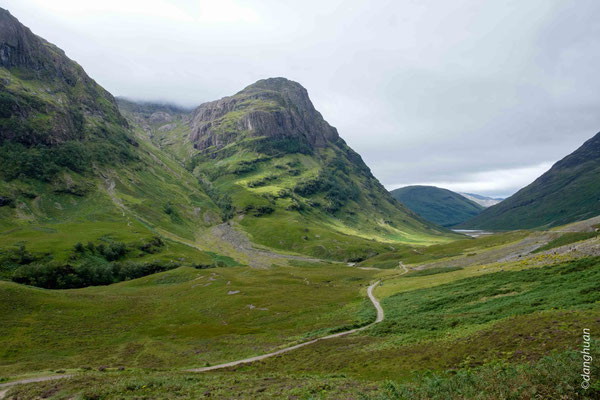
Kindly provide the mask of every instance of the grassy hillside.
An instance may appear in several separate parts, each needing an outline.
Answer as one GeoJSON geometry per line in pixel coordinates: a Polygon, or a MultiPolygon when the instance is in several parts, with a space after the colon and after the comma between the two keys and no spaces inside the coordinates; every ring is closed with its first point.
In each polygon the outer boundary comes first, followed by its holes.
{"type": "Polygon", "coordinates": [[[474,202],[459,194],[446,189],[439,188],[431,186],[408,186],[390,191],[392,196],[413,211],[427,220],[442,226],[449,227],[456,225],[469,219],[480,213],[485,208],[474,202]]]}
{"type": "MultiPolygon", "coordinates": [[[[503,262],[483,268],[477,265],[420,276],[388,271],[363,270],[335,265],[254,270],[241,267],[204,271],[181,269],[107,287],[60,291],[32,289],[8,283],[0,284],[0,292],[19,300],[17,308],[4,307],[1,312],[16,316],[1,337],[8,341],[3,361],[5,375],[34,370],[66,368],[77,375],[69,380],[29,385],[12,390],[24,396],[46,392],[51,399],[79,395],[112,399],[144,396],[171,398],[207,396],[226,399],[234,391],[242,398],[278,398],[296,396],[300,398],[439,399],[480,398],[561,398],[593,399],[600,391],[596,381],[587,392],[580,388],[582,328],[599,329],[599,296],[593,288],[600,272],[598,257],[574,260],[549,266],[533,267],[517,262],[503,262]],[[265,351],[283,342],[325,333],[336,326],[365,322],[374,316],[359,289],[376,275],[385,282],[375,292],[382,302],[387,317],[383,322],[359,334],[313,344],[284,355],[233,369],[200,374],[186,373],[179,368],[200,362],[216,362],[265,351]],[[135,310],[127,311],[121,304],[135,304],[135,310]],[[266,287],[260,283],[266,279],[277,284],[266,287]],[[107,366],[103,373],[96,371],[96,365],[107,366]],[[111,325],[104,325],[109,320],[101,315],[111,315],[111,325]],[[67,329],[65,324],[74,324],[78,329],[67,329]],[[267,314],[257,320],[258,311],[267,314]],[[147,366],[161,369],[153,373],[147,366]]],[[[594,358],[598,355],[597,346],[592,346],[594,358]]]]}
{"type": "Polygon", "coordinates": [[[600,214],[600,134],[597,134],[574,152],[558,162],[549,170],[532,183],[504,201],[487,209],[479,215],[460,225],[461,228],[474,229],[490,229],[501,230],[552,227],[575,221],[583,220],[600,214]]]}
{"type": "Polygon", "coordinates": [[[198,367],[264,353],[286,344],[306,339],[348,326],[365,323],[374,318],[374,311],[363,293],[374,272],[334,265],[275,267],[265,270],[237,267],[200,270],[185,267],[114,285],[55,291],[35,288],[0,281],[0,317],[4,322],[0,327],[0,376],[45,369],[118,366],[151,368],[198,367]]]}
{"type": "Polygon", "coordinates": [[[336,132],[313,107],[304,88],[284,78],[272,78],[255,83],[233,96],[202,105],[187,117],[174,115],[166,122],[159,123],[151,121],[149,115],[133,112],[131,107],[124,111],[132,123],[143,126],[156,145],[168,152],[194,173],[213,200],[221,208],[223,217],[230,220],[250,235],[253,241],[268,247],[326,258],[360,260],[382,251],[390,251],[396,243],[430,244],[449,241],[456,237],[452,233],[424,220],[393,199],[371,173],[358,154],[348,147],[336,132]]]}

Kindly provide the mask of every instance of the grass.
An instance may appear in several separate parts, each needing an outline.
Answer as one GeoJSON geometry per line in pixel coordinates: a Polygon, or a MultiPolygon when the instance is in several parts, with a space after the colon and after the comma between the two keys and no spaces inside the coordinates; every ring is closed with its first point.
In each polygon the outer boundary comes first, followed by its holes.
{"type": "Polygon", "coordinates": [[[366,287],[373,272],[333,265],[318,267],[273,267],[267,270],[258,270],[245,267],[234,267],[199,270],[185,267],[118,284],[70,290],[45,290],[0,281],[0,319],[6,322],[0,326],[0,376],[51,368],[76,368],[89,365],[95,367],[103,365],[152,368],[161,367],[195,367],[229,361],[270,351],[286,344],[304,340],[345,326],[365,323],[374,317],[372,306],[364,300],[366,287]]]}
{"type": "Polygon", "coordinates": [[[426,276],[457,271],[462,270],[462,267],[435,267],[419,270],[414,270],[409,272],[404,275],[404,277],[413,277],[426,276]]]}
{"type": "Polygon", "coordinates": [[[569,232],[563,234],[559,237],[551,241],[545,245],[536,249],[531,253],[538,253],[581,241],[597,237],[599,233],[595,232],[569,232]]]}
{"type": "MultiPolygon", "coordinates": [[[[354,379],[378,382],[393,380],[415,392],[415,398],[426,398],[439,389],[436,398],[443,398],[453,386],[465,392],[486,386],[483,381],[476,382],[477,376],[488,376],[498,366],[512,371],[506,387],[499,380],[489,380],[489,394],[481,394],[481,398],[505,398],[498,394],[503,389],[527,394],[533,389],[554,394],[560,385],[551,379],[536,381],[533,372],[554,376],[551,362],[544,360],[557,352],[562,353],[580,348],[582,328],[588,328],[594,331],[600,329],[600,311],[598,297],[593,288],[600,270],[598,259],[588,259],[562,264],[558,266],[518,271],[489,273],[485,276],[463,279],[456,275],[451,283],[439,284],[436,280],[449,274],[440,274],[410,278],[399,278],[408,284],[417,279],[430,281],[428,288],[407,291],[385,298],[382,303],[387,319],[359,335],[317,343],[313,347],[300,349],[281,358],[265,360],[257,364],[238,368],[239,373],[286,371],[318,376],[334,371],[354,379]],[[440,384],[434,388],[426,386],[430,381],[415,379],[415,373],[435,378],[440,384]],[[474,381],[469,389],[468,381],[446,380],[457,374],[470,376],[474,381]]],[[[563,376],[565,382],[572,382],[579,378],[581,363],[563,376]]],[[[576,394],[576,387],[563,387],[565,393],[576,394]]],[[[385,285],[376,290],[376,295],[380,296],[385,285]]],[[[464,274],[468,268],[450,274],[464,274]]]]}
{"type": "Polygon", "coordinates": [[[290,397],[300,399],[348,399],[355,398],[362,393],[367,394],[379,390],[375,385],[346,378],[339,374],[331,374],[321,377],[302,375],[292,375],[277,373],[262,374],[258,373],[245,374],[235,373],[196,374],[174,371],[144,371],[127,369],[123,371],[110,370],[102,373],[89,371],[67,380],[34,384],[12,389],[11,394],[19,398],[29,398],[34,397],[60,399],[75,398],[84,400],[101,399],[192,399],[205,398],[230,399],[234,393],[236,399],[277,399],[290,397]]]}
{"type": "Polygon", "coordinates": [[[48,393],[55,398],[133,398],[142,396],[172,398],[198,397],[210,392],[213,398],[228,398],[234,389],[240,398],[361,398],[451,398],[458,392],[469,398],[526,398],[535,392],[550,396],[562,394],[571,398],[582,398],[573,383],[579,378],[572,351],[580,345],[579,333],[585,326],[595,332],[600,326],[599,296],[594,288],[600,273],[600,258],[587,258],[535,269],[520,263],[424,270],[422,274],[397,276],[399,271],[367,271],[340,265],[294,261],[292,267],[274,267],[264,270],[235,267],[199,271],[183,268],[112,286],[63,291],[40,291],[30,288],[20,296],[21,285],[1,287],[4,294],[22,306],[4,319],[20,321],[0,336],[9,340],[0,346],[12,350],[3,354],[1,375],[8,376],[34,370],[109,366],[107,373],[89,371],[68,381],[33,385],[16,393],[48,393]],[[375,317],[372,307],[364,298],[364,286],[376,277],[387,279],[374,293],[381,299],[387,318],[381,323],[357,335],[320,342],[278,357],[224,371],[196,375],[180,372],[180,368],[207,365],[262,353],[280,346],[365,323],[375,317]],[[75,329],[66,329],[76,317],[75,329]],[[134,310],[128,312],[118,304],[127,305],[134,310]],[[125,371],[114,370],[123,364],[125,371]]]}
{"type": "Polygon", "coordinates": [[[398,250],[379,254],[360,263],[360,266],[367,267],[372,267],[385,269],[396,268],[401,261],[407,264],[417,264],[454,257],[465,256],[472,256],[489,250],[493,248],[503,246],[514,243],[527,237],[530,233],[523,231],[515,231],[517,232],[499,233],[492,235],[475,238],[465,238],[452,241],[447,243],[435,244],[428,246],[406,246],[398,245],[394,246],[398,250]]]}
{"type": "Polygon", "coordinates": [[[410,383],[398,384],[391,381],[385,384],[383,393],[363,396],[364,400],[391,400],[414,399],[431,400],[490,399],[533,399],[537,398],[552,399],[592,399],[600,397],[600,385],[597,384],[586,390],[581,387],[581,377],[577,374],[581,366],[581,356],[575,351],[568,351],[547,356],[533,364],[521,364],[517,365],[501,362],[493,363],[473,370],[469,369],[443,373],[425,373],[420,375],[410,383]]]}
{"type": "Polygon", "coordinates": [[[542,310],[572,308],[595,308],[600,300],[600,293],[594,289],[600,278],[600,258],[588,258],[544,268],[534,268],[518,271],[502,271],[458,281],[439,286],[396,294],[384,299],[382,305],[387,312],[385,320],[370,331],[375,335],[401,335],[403,340],[414,340],[439,336],[455,330],[467,330],[473,327],[512,316],[528,314],[542,310]]]}

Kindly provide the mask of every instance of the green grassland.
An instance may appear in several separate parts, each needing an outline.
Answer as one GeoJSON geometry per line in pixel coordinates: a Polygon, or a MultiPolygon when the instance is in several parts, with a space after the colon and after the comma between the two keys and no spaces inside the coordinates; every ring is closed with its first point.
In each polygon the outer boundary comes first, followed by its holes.
{"type": "MultiPolygon", "coordinates": [[[[2,376],[15,376],[34,371],[66,370],[76,377],[62,381],[33,384],[14,389],[15,395],[45,394],[51,398],[178,398],[199,397],[228,398],[234,392],[241,398],[277,398],[293,396],[308,399],[366,398],[370,399],[523,398],[594,398],[600,391],[597,383],[585,392],[579,388],[581,332],[584,327],[596,332],[600,326],[600,298],[595,288],[600,272],[600,259],[592,257],[539,267],[529,267],[517,262],[483,268],[476,265],[456,270],[413,276],[389,270],[362,270],[337,264],[323,265],[297,262],[295,266],[260,270],[238,267],[198,270],[182,268],[111,286],[59,291],[28,288],[10,283],[0,284],[1,292],[19,306],[9,307],[4,299],[2,313],[15,323],[4,327],[2,363],[2,376]],[[386,314],[386,320],[359,334],[320,342],[274,358],[221,371],[198,374],[183,372],[186,367],[207,365],[252,355],[349,326],[363,324],[375,317],[364,297],[364,286],[376,278],[384,281],[376,290],[386,314]]],[[[594,343],[594,356],[600,356],[594,343]]]]}
{"type": "Polygon", "coordinates": [[[274,267],[264,270],[245,267],[216,268],[201,270],[185,267],[117,284],[68,290],[47,290],[0,281],[0,315],[4,321],[0,328],[0,375],[5,376],[29,371],[90,366],[96,368],[102,365],[151,368],[198,367],[264,353],[285,345],[351,326],[360,325],[374,319],[374,310],[365,297],[365,288],[373,272],[336,265],[274,267]]]}
{"type": "Polygon", "coordinates": [[[455,257],[465,256],[470,257],[480,253],[512,243],[516,242],[528,236],[530,234],[522,230],[514,232],[500,233],[492,235],[480,237],[476,239],[471,238],[467,238],[451,241],[447,243],[435,244],[428,246],[406,246],[398,245],[394,246],[396,250],[387,252],[383,252],[360,263],[361,267],[372,267],[384,269],[394,269],[398,267],[398,263],[401,262],[408,264],[418,264],[455,257]]]}
{"type": "Polygon", "coordinates": [[[470,398],[533,398],[536,392],[545,394],[545,398],[592,398],[599,393],[600,387],[585,393],[579,388],[581,360],[576,351],[581,345],[582,328],[597,331],[600,326],[600,297],[595,289],[600,271],[600,258],[588,258],[547,267],[525,268],[515,265],[512,270],[482,272],[480,267],[468,267],[463,270],[417,277],[403,276],[394,278],[396,285],[390,288],[387,280],[375,293],[383,299],[382,305],[386,313],[385,321],[358,335],[315,344],[313,348],[304,348],[282,357],[238,368],[238,373],[271,373],[284,370],[313,377],[321,377],[334,370],[343,377],[374,382],[388,380],[398,393],[387,391],[372,398],[461,398],[461,394],[470,398]],[[497,379],[483,380],[498,373],[497,379]]]}

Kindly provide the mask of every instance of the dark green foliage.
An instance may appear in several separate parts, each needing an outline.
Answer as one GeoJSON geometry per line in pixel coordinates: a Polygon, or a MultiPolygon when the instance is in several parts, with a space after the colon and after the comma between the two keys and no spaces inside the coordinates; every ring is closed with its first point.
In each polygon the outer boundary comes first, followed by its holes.
{"type": "Polygon", "coordinates": [[[8,181],[21,178],[29,178],[47,182],[52,180],[61,170],[66,169],[80,174],[91,171],[94,164],[101,165],[132,161],[137,158],[134,154],[128,142],[112,136],[109,140],[103,141],[96,140],[87,142],[71,141],[53,146],[40,145],[33,147],[27,147],[19,143],[6,142],[0,145],[0,177],[8,181]]]}
{"type": "Polygon", "coordinates": [[[138,246],[139,249],[144,252],[150,254],[159,253],[164,245],[164,244],[163,240],[158,236],[154,236],[150,241],[145,242],[138,246]]]}
{"type": "Polygon", "coordinates": [[[270,214],[274,212],[276,210],[272,207],[267,205],[261,205],[254,208],[254,213],[252,214],[256,217],[260,217],[261,216],[270,214]]]}
{"type": "Polygon", "coordinates": [[[345,161],[340,158],[336,158],[324,166],[317,178],[298,182],[293,191],[301,196],[306,197],[318,194],[323,194],[326,201],[322,206],[327,212],[334,213],[339,210],[350,200],[358,200],[361,191],[350,176],[351,172],[345,161]]]}
{"type": "Polygon", "coordinates": [[[564,234],[558,238],[551,241],[545,245],[538,248],[531,253],[536,253],[545,251],[562,246],[584,240],[590,239],[598,236],[600,234],[596,232],[569,232],[564,234]]]}
{"type": "Polygon", "coordinates": [[[235,208],[233,205],[232,200],[229,194],[220,192],[210,183],[204,180],[200,179],[199,182],[202,187],[203,187],[204,191],[221,211],[221,216],[224,221],[227,221],[232,218],[235,214],[235,208]]]}
{"type": "Polygon", "coordinates": [[[51,289],[65,289],[101,285],[107,285],[121,281],[133,279],[179,267],[179,264],[171,262],[167,263],[156,261],[140,263],[130,261],[122,262],[109,262],[104,259],[96,257],[88,257],[82,262],[77,264],[52,262],[41,264],[31,264],[17,269],[13,277],[13,281],[24,284],[51,289]]]}
{"type": "Polygon", "coordinates": [[[9,196],[0,196],[0,207],[1,207],[7,206],[14,207],[14,198],[13,198],[9,196]]]}
{"type": "Polygon", "coordinates": [[[163,210],[167,215],[173,214],[174,210],[172,204],[169,202],[168,202],[164,205],[163,210]]]}
{"type": "Polygon", "coordinates": [[[128,253],[139,250],[147,254],[159,253],[165,245],[160,237],[154,237],[140,243],[128,245],[122,242],[104,239],[98,244],[90,242],[85,246],[80,242],[75,244],[68,262],[56,262],[42,256],[29,253],[23,244],[15,248],[4,257],[21,266],[17,268],[12,275],[12,280],[19,283],[52,289],[61,289],[110,284],[121,281],[140,277],[178,267],[179,263],[157,261],[145,262],[119,261],[126,257],[128,253]]]}
{"type": "Polygon", "coordinates": [[[253,181],[248,182],[247,186],[251,188],[264,186],[277,179],[277,177],[273,175],[268,175],[253,181]]]}
{"type": "Polygon", "coordinates": [[[270,156],[274,156],[286,154],[293,154],[297,153],[302,154],[309,155],[313,154],[313,150],[309,142],[303,137],[286,137],[284,138],[266,138],[255,142],[252,147],[256,152],[265,154],[270,156]]]}
{"type": "Polygon", "coordinates": [[[393,197],[427,220],[446,227],[452,226],[468,220],[481,212],[485,208],[480,205],[472,201],[457,193],[444,189],[431,186],[409,186],[393,190],[390,192],[393,197]]]}

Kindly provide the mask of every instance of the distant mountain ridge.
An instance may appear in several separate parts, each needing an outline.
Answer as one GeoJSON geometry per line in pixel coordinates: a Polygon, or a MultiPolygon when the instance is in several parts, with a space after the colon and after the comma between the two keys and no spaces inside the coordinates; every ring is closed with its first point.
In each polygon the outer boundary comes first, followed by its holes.
{"type": "Polygon", "coordinates": [[[459,194],[446,189],[430,186],[424,186],[414,185],[392,190],[390,195],[427,220],[446,227],[450,227],[456,225],[465,221],[480,213],[484,207],[473,201],[459,194]]]}
{"type": "Polygon", "coordinates": [[[494,198],[473,193],[457,192],[461,195],[472,201],[473,201],[484,207],[489,207],[493,205],[497,204],[503,200],[505,199],[503,198],[494,198]]]}
{"type": "Polygon", "coordinates": [[[598,133],[575,151],[556,163],[546,172],[530,184],[502,202],[487,209],[479,215],[460,225],[468,229],[491,229],[504,230],[534,228],[547,228],[593,217],[600,214],[600,133],[598,133]]]}

